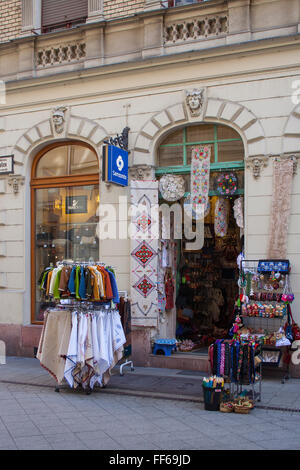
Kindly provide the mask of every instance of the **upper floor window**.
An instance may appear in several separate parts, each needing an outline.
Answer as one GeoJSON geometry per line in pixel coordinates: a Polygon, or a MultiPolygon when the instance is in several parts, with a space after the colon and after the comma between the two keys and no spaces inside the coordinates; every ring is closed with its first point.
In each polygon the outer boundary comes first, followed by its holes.
{"type": "Polygon", "coordinates": [[[88,16],[88,0],[42,0],[42,32],[44,33],[66,28],[70,28],[78,24],[86,23],[85,22],[88,16]]]}
{"type": "Polygon", "coordinates": [[[204,2],[210,0],[168,0],[167,2],[163,2],[168,4],[166,6],[170,7],[181,6],[191,4],[204,2]]]}
{"type": "Polygon", "coordinates": [[[172,168],[179,171],[190,171],[192,148],[196,145],[206,144],[211,146],[211,168],[234,167],[244,167],[244,149],[243,142],[240,135],[233,129],[227,126],[215,124],[205,124],[191,125],[173,132],[168,135],[161,143],[158,149],[158,167],[157,171],[165,172],[166,167],[172,168]]]}

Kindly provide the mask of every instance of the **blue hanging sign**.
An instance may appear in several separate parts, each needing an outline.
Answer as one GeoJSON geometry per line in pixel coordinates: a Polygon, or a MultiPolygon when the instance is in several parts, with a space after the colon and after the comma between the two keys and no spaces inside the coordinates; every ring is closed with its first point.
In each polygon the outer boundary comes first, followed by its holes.
{"type": "Polygon", "coordinates": [[[128,151],[122,149],[118,147],[111,145],[105,145],[103,152],[103,177],[106,182],[114,183],[123,186],[128,186],[128,151]]]}

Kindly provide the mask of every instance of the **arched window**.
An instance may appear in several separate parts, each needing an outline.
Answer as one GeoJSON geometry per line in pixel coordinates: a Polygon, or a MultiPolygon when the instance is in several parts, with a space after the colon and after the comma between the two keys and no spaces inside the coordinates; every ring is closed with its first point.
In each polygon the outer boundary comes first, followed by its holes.
{"type": "MultiPolygon", "coordinates": [[[[160,143],[157,154],[157,164],[156,173],[158,177],[163,174],[170,173],[186,175],[186,186],[189,191],[189,176],[191,168],[191,156],[193,147],[201,145],[209,145],[211,148],[211,163],[210,168],[212,181],[217,172],[230,169],[236,171],[239,183],[239,189],[237,194],[243,194],[244,190],[244,146],[241,136],[233,129],[227,126],[216,124],[204,124],[191,125],[176,130],[167,135],[160,143]]],[[[214,195],[213,186],[211,185],[210,196],[214,195]]]]}
{"type": "Polygon", "coordinates": [[[42,322],[44,311],[49,305],[50,298],[45,298],[44,286],[42,282],[41,275],[45,268],[64,260],[87,261],[92,257],[95,261],[99,259],[99,242],[97,234],[99,195],[99,162],[95,151],[87,144],[80,142],[65,142],[49,146],[39,153],[33,161],[31,183],[31,229],[32,233],[31,242],[32,290],[32,323],[42,322]]]}

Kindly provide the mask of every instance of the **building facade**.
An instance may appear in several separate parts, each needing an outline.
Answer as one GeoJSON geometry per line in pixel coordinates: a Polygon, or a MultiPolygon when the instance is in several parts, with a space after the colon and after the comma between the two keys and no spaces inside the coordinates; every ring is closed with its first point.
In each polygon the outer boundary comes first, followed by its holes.
{"type": "MultiPolygon", "coordinates": [[[[37,272],[46,260],[40,252],[47,243],[45,214],[53,204],[52,224],[56,221],[66,193],[63,188],[81,188],[81,193],[93,195],[87,201],[99,201],[99,205],[111,204],[124,222],[130,218],[122,205],[136,194],[159,200],[158,181],[164,173],[187,174],[191,169],[187,149],[183,146],[184,161],[171,160],[178,154],[164,154],[161,147],[178,145],[175,134],[199,127],[215,133],[213,137],[196,138],[196,143],[210,142],[219,152],[214,154],[214,170],[231,169],[243,172],[245,257],[251,259],[267,258],[270,237],[272,206],[274,201],[273,172],[274,161],[293,161],[293,169],[288,226],[286,230],[286,255],[292,266],[291,284],[296,297],[293,308],[295,320],[300,322],[300,213],[300,175],[297,164],[300,153],[300,0],[209,0],[197,2],[161,2],[152,0],[112,1],[90,0],[73,4],[71,12],[62,11],[62,2],[55,0],[55,16],[49,2],[38,0],[6,0],[0,5],[0,77],[2,85],[0,100],[0,156],[14,156],[14,173],[0,176],[0,338],[6,342],[8,354],[32,356],[41,332],[41,322],[36,311],[36,292],[37,272]],[[129,187],[122,187],[104,182],[102,176],[102,147],[109,138],[120,134],[129,127],[129,187]],[[75,163],[66,169],[60,169],[60,155],[58,148],[75,163]],[[195,109],[188,98],[193,91],[196,97],[195,109]],[[76,156],[87,165],[76,167],[76,156]],[[235,140],[238,146],[225,147],[235,140]],[[234,158],[227,153],[239,152],[234,158]]],[[[135,364],[157,366],[166,365],[161,358],[151,356],[151,339],[166,333],[166,317],[162,320],[158,307],[157,280],[158,270],[157,259],[158,245],[152,244],[153,255],[148,272],[145,265],[140,266],[134,253],[136,246],[128,237],[120,236],[120,229],[116,240],[98,237],[94,247],[101,261],[116,267],[120,290],[127,292],[132,301],[131,341],[135,364]],[[138,291],[139,281],[147,278],[150,283],[149,291],[138,291]]],[[[88,204],[88,216],[96,216],[97,206],[88,204]]],[[[59,246],[62,235],[56,233],[54,245],[59,246]]],[[[182,360],[181,367],[197,367],[182,360]]],[[[95,237],[88,232],[81,237],[95,237]]]]}

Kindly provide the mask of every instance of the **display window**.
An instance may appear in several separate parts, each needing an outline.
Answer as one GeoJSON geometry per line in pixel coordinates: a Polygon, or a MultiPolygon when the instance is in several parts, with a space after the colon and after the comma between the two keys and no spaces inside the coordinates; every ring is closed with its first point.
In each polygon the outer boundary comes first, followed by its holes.
{"type": "Polygon", "coordinates": [[[45,149],[35,158],[32,169],[31,190],[31,245],[32,323],[39,323],[43,321],[44,311],[49,305],[42,294],[42,283],[41,274],[47,266],[53,266],[64,260],[72,260],[76,262],[80,262],[99,259],[99,240],[97,235],[99,197],[99,164],[97,156],[93,149],[84,143],[72,142],[68,142],[60,144],[53,145],[45,149]]]}

